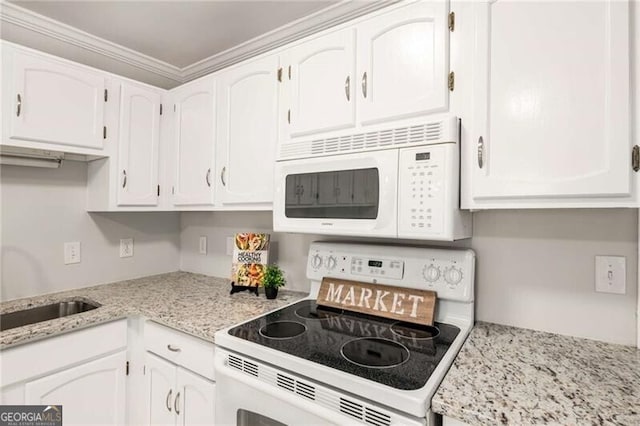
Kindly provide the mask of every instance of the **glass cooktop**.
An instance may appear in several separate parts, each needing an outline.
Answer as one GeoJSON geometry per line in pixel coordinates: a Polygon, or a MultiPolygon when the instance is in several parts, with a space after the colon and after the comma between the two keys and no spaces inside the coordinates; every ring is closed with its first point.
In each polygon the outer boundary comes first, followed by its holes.
{"type": "Polygon", "coordinates": [[[460,331],[459,327],[437,322],[432,326],[424,326],[378,317],[319,306],[312,300],[304,300],[228,330],[230,335],[298,357],[402,390],[412,390],[422,388],[460,331]]]}

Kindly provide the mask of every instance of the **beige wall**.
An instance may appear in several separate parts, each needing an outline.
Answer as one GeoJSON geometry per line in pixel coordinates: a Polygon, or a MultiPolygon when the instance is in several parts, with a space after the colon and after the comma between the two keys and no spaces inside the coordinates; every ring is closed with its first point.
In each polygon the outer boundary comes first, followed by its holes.
{"type": "MultiPolygon", "coordinates": [[[[471,246],[477,254],[476,297],[476,319],[631,345],[636,343],[636,320],[638,241],[638,211],[633,209],[559,210],[488,211],[474,213],[474,238],[453,244],[457,246],[471,246]],[[623,295],[600,294],[594,291],[594,255],[617,255],[626,257],[627,277],[627,293],[623,295]]],[[[229,275],[231,258],[225,254],[225,238],[239,231],[271,231],[271,214],[267,212],[253,213],[194,213],[181,214],[181,269],[205,274],[225,277],[229,275]],[[209,239],[209,253],[205,256],[198,254],[198,237],[205,234],[209,239]]],[[[273,257],[286,271],[290,288],[308,291],[308,282],[305,276],[305,261],[309,243],[315,239],[328,239],[310,234],[272,234],[274,244],[273,257]]]]}
{"type": "Polygon", "coordinates": [[[59,169],[43,169],[27,167],[3,166],[0,170],[1,234],[2,248],[1,252],[0,295],[1,300],[6,300],[177,270],[179,266],[179,213],[122,213],[90,214],[85,211],[86,177],[86,163],[67,162],[59,169]],[[63,265],[63,243],[80,240],[82,255],[80,264],[63,265]],[[119,238],[134,238],[134,257],[120,259],[119,254],[119,238]]]}

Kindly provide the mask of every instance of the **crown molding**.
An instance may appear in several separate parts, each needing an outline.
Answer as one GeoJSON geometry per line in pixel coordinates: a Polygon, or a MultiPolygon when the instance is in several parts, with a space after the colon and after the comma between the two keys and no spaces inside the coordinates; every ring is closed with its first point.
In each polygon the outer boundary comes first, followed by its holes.
{"type": "Polygon", "coordinates": [[[0,5],[0,22],[7,23],[38,33],[49,38],[82,48],[115,60],[179,82],[183,82],[182,72],[180,68],[133,50],[88,33],[68,25],[7,2],[3,1],[0,5]]]}
{"type": "Polygon", "coordinates": [[[75,46],[180,83],[189,81],[298,40],[310,35],[396,3],[401,0],[350,1],[345,0],[250,40],[232,48],[181,68],[109,41],[3,0],[0,3],[0,22],[11,24],[55,40],[75,46]]]}
{"type": "Polygon", "coordinates": [[[326,29],[336,26],[364,15],[399,2],[400,0],[351,1],[345,0],[275,29],[232,48],[182,68],[182,75],[186,82],[234,64],[285,45],[326,29]]]}

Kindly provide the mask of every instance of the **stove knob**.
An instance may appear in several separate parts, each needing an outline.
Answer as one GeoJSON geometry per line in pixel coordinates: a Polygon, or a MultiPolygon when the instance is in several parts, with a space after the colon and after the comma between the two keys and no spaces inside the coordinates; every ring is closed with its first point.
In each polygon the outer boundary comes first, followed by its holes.
{"type": "Polygon", "coordinates": [[[461,270],[455,267],[450,267],[445,273],[445,279],[449,284],[453,285],[457,285],[462,280],[463,276],[463,274],[461,270]]]}
{"type": "Polygon", "coordinates": [[[425,266],[423,269],[423,277],[429,282],[433,282],[437,281],[440,276],[440,269],[432,264],[431,265],[425,266]]]}
{"type": "Polygon", "coordinates": [[[337,263],[337,261],[335,257],[333,256],[328,256],[326,259],[325,263],[325,267],[330,270],[332,270],[336,267],[337,263]]]}
{"type": "Polygon", "coordinates": [[[322,259],[320,255],[319,254],[315,254],[312,258],[311,260],[311,264],[314,269],[317,269],[321,267],[322,265],[322,259]]]}

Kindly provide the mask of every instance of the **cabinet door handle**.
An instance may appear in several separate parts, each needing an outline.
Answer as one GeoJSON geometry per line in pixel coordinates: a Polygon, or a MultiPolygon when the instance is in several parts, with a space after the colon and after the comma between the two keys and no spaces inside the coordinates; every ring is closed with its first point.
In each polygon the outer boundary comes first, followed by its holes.
{"type": "Polygon", "coordinates": [[[480,136],[478,140],[477,151],[477,159],[479,168],[482,169],[484,164],[484,141],[482,136],[480,136]]]}
{"type": "Polygon", "coordinates": [[[362,93],[365,99],[367,96],[367,74],[368,73],[364,72],[362,78],[362,83],[361,81],[362,89],[362,93]]]}
{"type": "Polygon", "coordinates": [[[17,97],[17,102],[16,111],[17,117],[19,117],[21,112],[21,108],[22,102],[21,96],[18,92],[17,97]]]}
{"type": "Polygon", "coordinates": [[[168,350],[174,352],[180,352],[181,350],[182,349],[176,346],[171,345],[173,344],[168,344],[167,347],[168,350]]]}
{"type": "Polygon", "coordinates": [[[345,87],[345,93],[347,101],[350,101],[350,76],[347,76],[346,81],[345,79],[345,84],[344,89],[345,87]]]}
{"type": "Polygon", "coordinates": [[[172,410],[172,408],[170,402],[171,397],[172,393],[172,389],[170,389],[167,395],[166,400],[166,407],[170,413],[172,410]]]}
{"type": "Polygon", "coordinates": [[[126,170],[123,170],[122,175],[123,173],[123,179],[122,188],[125,188],[127,183],[127,177],[126,170]]]}
{"type": "Polygon", "coordinates": [[[180,392],[178,392],[175,399],[174,404],[175,411],[178,416],[180,414],[179,405],[180,392]]]}
{"type": "Polygon", "coordinates": [[[221,172],[221,181],[224,187],[225,186],[226,188],[225,172],[226,174],[226,166],[224,166],[221,172]]]}
{"type": "Polygon", "coordinates": [[[206,175],[205,179],[208,186],[208,187],[212,187],[211,186],[210,180],[211,168],[209,168],[206,174],[206,175]]]}

